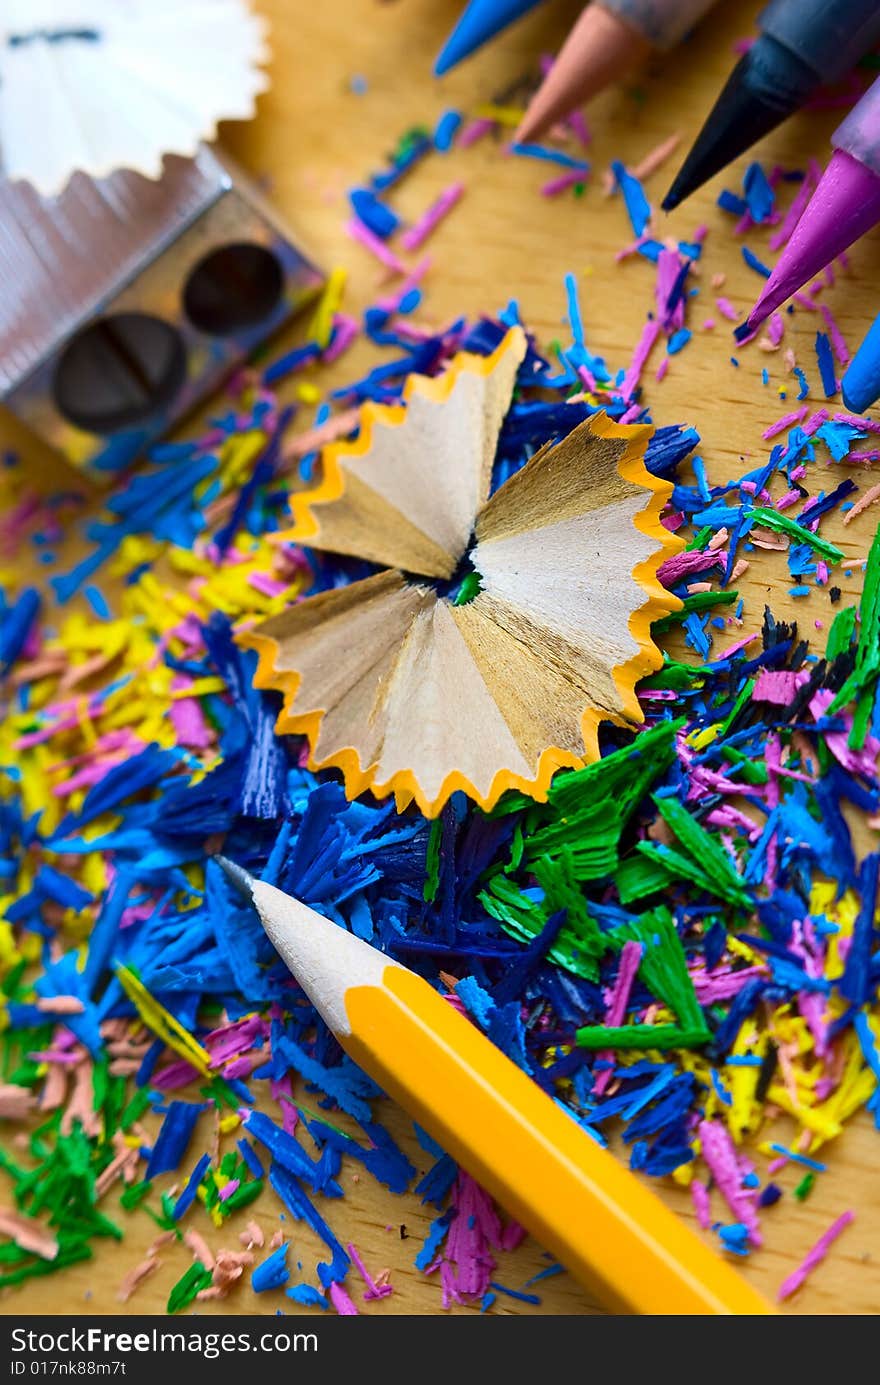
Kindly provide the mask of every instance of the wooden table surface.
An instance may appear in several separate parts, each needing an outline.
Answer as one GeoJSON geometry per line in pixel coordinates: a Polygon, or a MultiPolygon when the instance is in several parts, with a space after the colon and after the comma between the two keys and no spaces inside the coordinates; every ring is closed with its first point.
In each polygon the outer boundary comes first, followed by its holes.
{"type": "MultiPolygon", "coordinates": [[[[614,367],[627,364],[653,298],[654,268],[639,258],[615,265],[614,254],[631,236],[620,199],[603,197],[600,174],[615,157],[633,165],[659,141],[678,131],[686,148],[734,59],[732,42],[748,32],[757,4],[725,4],[677,54],[598,100],[589,111],[594,177],[584,197],[541,198],[536,190],[551,174],[547,166],[508,156],[491,137],[469,149],[427,159],[392,195],[403,217],[414,218],[455,178],[468,185],[463,201],[429,244],[434,266],[425,282],[419,321],[440,325],[459,315],[498,310],[515,296],[527,323],[545,343],[559,333],[565,309],[563,274],[578,275],[588,344],[614,367]]],[[[466,111],[496,96],[534,66],[537,53],[554,50],[579,7],[570,0],[551,0],[440,83],[430,76],[432,60],[462,5],[456,0],[258,0],[272,24],[273,84],[252,124],[227,127],[225,142],[247,167],[268,178],[274,200],[301,239],[325,266],[346,265],[350,272],[345,308],[356,313],[378,295],[376,262],[344,235],[345,190],[379,166],[401,132],[416,122],[430,126],[451,105],[466,111]]],[[[733,342],[723,318],[712,333],[698,327],[711,310],[710,276],[725,273],[724,292],[744,313],[761,283],[742,261],[729,218],[714,206],[720,186],[738,187],[745,162],[657,225],[687,237],[701,221],[710,228],[699,273],[706,307],[690,310],[695,340],[673,360],[662,385],[646,372],[645,397],[658,424],[685,422],[697,426],[710,479],[724,481],[767,457],[760,432],[783,411],[776,388],[791,384],[780,354],[767,355],[750,345],[732,365],[733,342]]],[[[857,1220],[787,1310],[795,1313],[876,1312],[880,1306],[880,1179],[875,1170],[880,1137],[868,1118],[858,1118],[823,1155],[829,1166],[804,1204],[790,1197],[797,1174],[787,1169],[778,1177],[788,1196],[765,1216],[767,1246],[742,1263],[743,1272],[770,1295],[839,1211],[854,1206],[857,1220]]],[[[344,1202],[320,1205],[342,1241],[355,1241],[372,1270],[390,1266],[395,1295],[367,1312],[425,1314],[440,1312],[439,1286],[414,1271],[413,1260],[431,1216],[414,1196],[396,1197],[347,1168],[344,1202]]],[[[124,1243],[97,1242],[97,1259],[2,1296],[2,1312],[162,1312],[167,1292],[189,1262],[182,1248],[172,1248],[158,1272],[124,1308],[115,1298],[120,1277],[139,1259],[155,1230],[145,1215],[125,1213],[124,1243]]],[[[856,345],[880,305],[876,274],[880,240],[873,234],[853,250],[851,271],[828,299],[850,345],[856,345]]],[[[803,168],[810,154],[823,161],[840,111],[822,110],[795,118],[757,149],[764,163],[803,168]]],[[[746,597],[745,632],[757,627],[765,600],[782,616],[793,608],[784,554],[756,551],[740,588],[746,597]]],[[[856,564],[851,580],[837,577],[846,598],[856,595],[874,524],[869,515],[844,530],[837,519],[822,528],[856,564]]],[[[540,1284],[541,1305],[526,1312],[585,1314],[599,1311],[566,1274],[540,1284]]],[[[63,467],[7,419],[0,419],[0,443],[23,449],[47,489],[69,480],[63,467]]],[[[497,1278],[515,1289],[546,1262],[538,1246],[529,1243],[501,1258],[497,1278]]],[[[815,382],[814,315],[786,318],[786,340],[815,382]]],[[[313,376],[320,385],[342,383],[378,360],[375,349],[361,343],[336,366],[313,376]]],[[[295,1306],[276,1292],[257,1299],[247,1287],[218,1307],[233,1312],[293,1312],[295,1306]]],[[[426,1166],[405,1117],[389,1106],[382,1116],[422,1170],[426,1166]]],[[[283,1223],[308,1276],[318,1245],[306,1228],[283,1223]]],[[[796,607],[806,633],[831,614],[826,595],[818,594],[796,607]]],[[[278,1225],[278,1205],[267,1191],[256,1213],[268,1236],[278,1225]]],[[[244,1215],[220,1234],[199,1223],[212,1247],[235,1244],[244,1215]]],[[[676,161],[647,182],[649,197],[659,203],[676,161]]],[[[690,1198],[670,1184],[661,1193],[692,1221],[690,1198]]],[[[493,1312],[521,1311],[512,1299],[499,1299],[493,1312]]],[[[748,243],[763,254],[767,233],[758,233],[748,243]]],[[[872,480],[848,468],[859,485],[872,480]]]]}

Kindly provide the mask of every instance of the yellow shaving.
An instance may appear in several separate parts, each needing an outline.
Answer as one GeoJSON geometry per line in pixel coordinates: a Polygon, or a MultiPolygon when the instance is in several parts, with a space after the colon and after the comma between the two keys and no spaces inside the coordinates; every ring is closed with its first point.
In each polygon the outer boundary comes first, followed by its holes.
{"type": "Polygon", "coordinates": [[[120,965],[115,972],[126,994],[135,1006],[145,1025],[171,1049],[206,1077],[212,1077],[209,1054],[165,1008],[155,999],[128,967],[120,965]]]}

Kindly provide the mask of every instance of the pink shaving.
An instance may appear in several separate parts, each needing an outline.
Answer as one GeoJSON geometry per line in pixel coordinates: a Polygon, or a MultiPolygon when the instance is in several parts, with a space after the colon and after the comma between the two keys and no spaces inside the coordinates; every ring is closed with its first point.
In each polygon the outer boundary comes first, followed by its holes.
{"type": "Polygon", "coordinates": [[[151,1079],[151,1085],[160,1090],[166,1091],[175,1090],[185,1086],[199,1077],[198,1071],[182,1059],[158,1071],[151,1079]]]}
{"type": "MultiPolygon", "coordinates": [[[[768,776],[765,792],[765,801],[769,812],[778,807],[780,802],[779,775],[782,766],[781,753],[781,746],[778,734],[775,733],[768,737],[765,756],[765,760],[768,776]]],[[[767,847],[764,883],[771,893],[777,888],[778,842],[776,830],[771,832],[767,847]]]]}
{"type": "Polygon", "coordinates": [[[379,1283],[370,1275],[357,1249],[353,1244],[349,1244],[347,1248],[350,1257],[366,1286],[364,1297],[365,1301],[380,1299],[390,1296],[393,1292],[393,1287],[387,1282],[379,1283]]]}
{"type": "Polygon", "coordinates": [[[10,1209],[0,1208],[0,1234],[11,1238],[18,1247],[48,1261],[54,1260],[58,1253],[58,1243],[53,1234],[32,1217],[25,1217],[10,1209]]]}
{"type": "Polygon", "coordinates": [[[158,1269],[162,1262],[154,1257],[147,1257],[137,1265],[127,1272],[120,1283],[117,1295],[118,1300],[123,1303],[127,1303],[137,1288],[158,1269]]]}
{"type": "Polygon", "coordinates": [[[95,1190],[98,1198],[102,1197],[119,1178],[124,1176],[126,1182],[133,1181],[139,1156],[138,1150],[134,1148],[121,1148],[110,1163],[97,1178],[95,1184],[95,1190]]]}
{"type": "Polygon", "coordinates": [[[615,262],[620,262],[638,253],[642,246],[646,244],[651,237],[644,235],[629,243],[615,253],[615,262]]]}
{"type": "Polygon", "coordinates": [[[333,316],[332,336],[330,342],[321,355],[321,359],[327,363],[333,363],[344,353],[359,335],[360,329],[358,321],[349,314],[337,313],[333,316]]]}
{"type": "Polygon", "coordinates": [[[806,174],[780,226],[769,239],[770,249],[777,250],[787,243],[794,231],[809,201],[822,173],[821,168],[815,159],[810,159],[806,174]]]}
{"type": "Polygon", "coordinates": [[[488,1289],[490,1280],[496,1265],[491,1249],[500,1247],[502,1231],[500,1222],[490,1197],[467,1173],[461,1170],[454,1186],[452,1200],[458,1214],[451,1223],[447,1239],[444,1262],[441,1266],[441,1279],[447,1292],[460,1302],[482,1297],[488,1289]]]}
{"type": "Polygon", "coordinates": [[[840,365],[847,365],[852,357],[841,331],[830,309],[824,302],[819,308],[825,322],[835,357],[840,365]]]}
{"type": "Polygon", "coordinates": [[[394,273],[406,274],[406,267],[400,259],[362,222],[357,218],[353,218],[344,226],[347,234],[371,253],[388,269],[394,273]]]}
{"type": "MultiPolygon", "coordinates": [[[[860,750],[853,749],[849,743],[849,736],[852,726],[852,714],[843,709],[834,714],[844,722],[845,730],[824,732],[825,743],[838,762],[851,774],[873,777],[876,772],[880,743],[873,735],[867,734],[860,750]]],[[[827,714],[835,695],[828,689],[819,689],[810,700],[810,711],[817,720],[827,714]]]]}
{"type": "Polygon", "coordinates": [[[288,584],[266,573],[255,572],[248,575],[247,581],[249,585],[257,591],[271,598],[278,596],[285,590],[288,584]]]}
{"type": "Polygon", "coordinates": [[[479,118],[469,123],[460,134],[458,141],[459,148],[468,148],[482,138],[494,128],[495,122],[487,118],[479,118]]]}
{"type": "Polygon", "coordinates": [[[729,321],[738,322],[740,315],[730,300],[727,297],[719,296],[714,300],[719,313],[729,321]]]}
{"type": "Polygon", "coordinates": [[[460,200],[465,190],[465,183],[458,181],[445,190],[419,220],[402,235],[401,242],[404,249],[411,251],[418,249],[460,200]]]}
{"type": "Polygon", "coordinates": [[[807,436],[811,436],[816,433],[821,426],[830,419],[828,410],[824,408],[820,408],[803,424],[802,429],[803,433],[807,436]]]}
{"type": "Polygon", "coordinates": [[[207,1270],[214,1270],[215,1260],[213,1253],[199,1232],[193,1229],[189,1229],[184,1232],[184,1242],[193,1254],[194,1259],[199,1260],[207,1270]]]}
{"type": "Polygon", "coordinates": [[[50,997],[39,997],[36,1002],[36,1008],[44,1013],[60,1015],[75,1015],[83,1013],[85,1008],[83,1002],[77,997],[70,995],[59,995],[50,997]]]}
{"type": "Polygon", "coordinates": [[[855,1215],[852,1210],[846,1210],[819,1239],[805,1257],[800,1266],[784,1280],[777,1293],[778,1300],[783,1301],[796,1292],[803,1284],[812,1272],[825,1258],[831,1246],[847,1226],[851,1224],[855,1215]]]}
{"type": "Polygon", "coordinates": [[[326,445],[353,432],[360,422],[360,415],[358,409],[350,409],[305,432],[293,436],[286,444],[283,455],[285,462],[298,460],[312,452],[318,451],[326,445]]]}
{"type": "Polygon", "coordinates": [[[267,1038],[270,1032],[270,1025],[259,1016],[251,1016],[216,1029],[205,1039],[205,1047],[211,1055],[211,1067],[217,1067],[229,1059],[249,1049],[258,1038],[267,1038]]]}
{"type": "MultiPolygon", "coordinates": [[[[691,975],[697,997],[700,1005],[708,1005],[732,998],[751,980],[760,977],[766,978],[766,971],[758,966],[720,975],[714,972],[711,976],[695,969],[691,975]]],[[[734,821],[727,825],[741,826],[741,823],[734,821]]],[[[755,832],[754,824],[750,824],[753,836],[755,832]]],[[[732,810],[735,818],[737,810],[732,810]]]]}
{"type": "Polygon", "coordinates": [[[792,295],[793,301],[802,307],[812,312],[816,312],[816,306],[809,297],[799,291],[792,295]]]}
{"type": "Polygon", "coordinates": [[[581,109],[575,108],[564,120],[583,148],[589,147],[592,136],[581,109]]]}
{"type": "Polygon", "coordinates": [[[678,147],[682,138],[680,133],[675,133],[656,145],[635,165],[630,170],[633,175],[641,181],[647,178],[665,164],[678,147]]]}
{"type": "MultiPolygon", "coordinates": [[[[214,733],[207,723],[198,698],[184,698],[173,699],[170,708],[170,716],[179,743],[193,749],[204,749],[210,746],[214,738],[214,733]]],[[[179,691],[191,685],[193,680],[187,675],[177,674],[172,681],[172,692],[179,691]]]]}
{"type": "Polygon", "coordinates": [[[221,1249],[217,1252],[216,1263],[213,1267],[211,1286],[199,1292],[197,1296],[198,1300],[224,1298],[242,1277],[244,1270],[254,1264],[254,1257],[249,1250],[237,1251],[221,1249]]]}
{"type": "MultiPolygon", "coordinates": [[[[775,507],[777,511],[782,511],[801,501],[801,493],[795,489],[791,489],[780,496],[776,503],[775,507]]],[[[773,543],[765,542],[759,546],[776,548],[779,551],[783,551],[788,546],[782,542],[773,543]]]]}
{"type": "Polygon", "coordinates": [[[431,266],[431,259],[426,255],[415,267],[393,293],[383,296],[376,300],[375,306],[388,313],[394,313],[398,310],[403,299],[412,289],[417,287],[431,266]]]}
{"type": "Polygon", "coordinates": [[[336,1311],[340,1316],[349,1316],[358,1315],[358,1309],[342,1285],[333,1280],[329,1288],[329,1296],[336,1311]]]}
{"type": "Polygon", "coordinates": [[[256,1221],[250,1220],[247,1224],[244,1232],[239,1233],[239,1239],[242,1245],[248,1250],[254,1247],[262,1248],[264,1244],[264,1238],[262,1230],[256,1221]]]}
{"type": "Polygon", "coordinates": [[[862,494],[849,511],[844,515],[843,522],[845,526],[866,509],[880,500],[880,483],[870,488],[862,494]]]}
{"type": "Polygon", "coordinates": [[[672,588],[687,575],[712,568],[724,566],[724,555],[718,551],[705,553],[695,550],[691,550],[672,556],[658,567],[657,576],[661,583],[668,588],[672,588]]]}
{"type": "Polygon", "coordinates": [[[763,701],[780,706],[788,705],[797,690],[810,677],[806,671],[773,670],[763,667],[758,673],[752,693],[752,701],[763,701]]]}
{"type": "Polygon", "coordinates": [[[548,197],[554,197],[571,187],[585,181],[586,175],[583,170],[569,170],[564,173],[550,180],[542,186],[540,190],[542,195],[548,197]]]}
{"type": "Polygon", "coordinates": [[[869,432],[880,433],[880,421],[869,419],[843,412],[836,412],[834,415],[834,421],[846,424],[855,428],[863,432],[869,432]]]}
{"type": "Polygon", "coordinates": [[[36,1105],[36,1099],[32,1093],[26,1089],[15,1084],[0,1084],[0,1118],[15,1120],[23,1120],[32,1112],[36,1105]]]}
{"type": "Polygon", "coordinates": [[[682,267],[682,262],[677,252],[664,249],[659,252],[657,263],[657,274],[655,286],[655,299],[657,306],[658,316],[663,327],[670,334],[684,326],[685,296],[681,294],[670,311],[668,305],[670,297],[674,290],[682,267]]]}
{"type": "Polygon", "coordinates": [[[785,328],[783,318],[777,311],[771,314],[768,325],[767,332],[771,345],[775,348],[779,346],[784,336],[785,328]]]}
{"type": "Polygon", "coordinates": [[[92,1061],[83,1057],[73,1073],[73,1090],[62,1115],[60,1127],[62,1134],[70,1134],[77,1119],[81,1122],[84,1132],[93,1138],[100,1134],[102,1127],[102,1117],[95,1109],[93,1074],[94,1070],[92,1061]]]}
{"type": "Polygon", "coordinates": [[[711,1227],[711,1216],[709,1192],[705,1185],[699,1179],[693,1179],[691,1186],[691,1192],[697,1223],[702,1229],[707,1230],[711,1227]]]}
{"type": "MultiPolygon", "coordinates": [[[[621,951],[618,973],[608,1003],[604,1024],[614,1027],[621,1025],[624,1019],[633,983],[637,974],[643,949],[641,944],[632,940],[628,940],[621,951]]],[[[602,1095],[610,1082],[613,1070],[614,1054],[611,1049],[597,1055],[602,1059],[608,1062],[609,1066],[601,1071],[596,1079],[593,1090],[597,1096],[602,1095]]]]}
{"type": "Polygon", "coordinates": [[[757,1247],[763,1243],[754,1206],[741,1185],[741,1176],[735,1149],[727,1129],[717,1121],[703,1119],[698,1126],[704,1160],[719,1190],[735,1219],[747,1227],[751,1243],[757,1247]]]}

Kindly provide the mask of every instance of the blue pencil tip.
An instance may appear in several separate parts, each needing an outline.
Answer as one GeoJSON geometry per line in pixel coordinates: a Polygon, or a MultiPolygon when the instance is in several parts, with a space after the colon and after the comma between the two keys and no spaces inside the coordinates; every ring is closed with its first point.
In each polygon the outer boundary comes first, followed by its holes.
{"type": "Polygon", "coordinates": [[[844,404],[853,413],[863,414],[880,396],[880,316],[875,320],[845,372],[840,385],[844,404]]]}
{"type": "Polygon", "coordinates": [[[541,0],[470,0],[435,62],[433,75],[442,76],[516,20],[538,4],[541,0]]]}

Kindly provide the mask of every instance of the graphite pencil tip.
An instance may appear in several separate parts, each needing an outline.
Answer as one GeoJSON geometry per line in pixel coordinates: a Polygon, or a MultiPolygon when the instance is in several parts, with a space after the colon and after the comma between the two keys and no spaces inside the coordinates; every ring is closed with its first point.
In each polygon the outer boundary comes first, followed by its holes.
{"type": "Polygon", "coordinates": [[[240,897],[248,903],[253,903],[253,890],[257,881],[250,873],[241,866],[220,854],[215,854],[212,858],[221,870],[240,897]]]}

